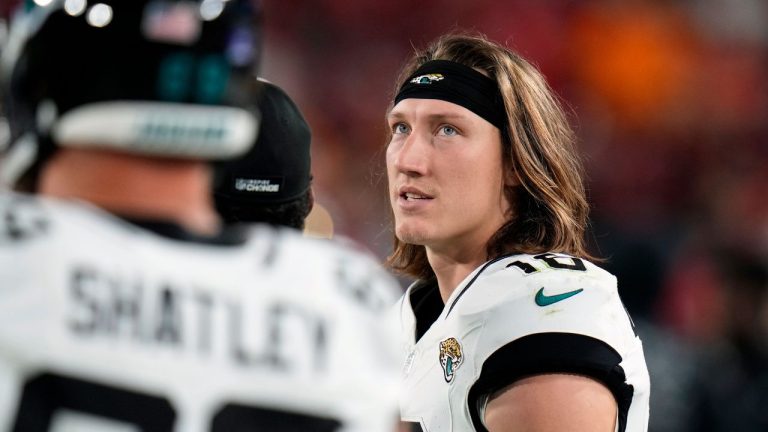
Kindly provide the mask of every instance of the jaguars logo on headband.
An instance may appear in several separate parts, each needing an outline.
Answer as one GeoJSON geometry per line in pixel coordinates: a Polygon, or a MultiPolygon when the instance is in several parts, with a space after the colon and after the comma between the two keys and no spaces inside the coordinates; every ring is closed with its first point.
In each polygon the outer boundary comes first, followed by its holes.
{"type": "Polygon", "coordinates": [[[461,346],[457,339],[452,337],[440,342],[439,349],[439,360],[444,373],[444,379],[449,383],[452,381],[455,375],[455,371],[460,367],[464,360],[461,346]]]}
{"type": "Polygon", "coordinates": [[[421,75],[414,78],[410,80],[411,83],[418,84],[430,84],[444,79],[444,76],[441,74],[424,74],[426,75],[421,75]]]}

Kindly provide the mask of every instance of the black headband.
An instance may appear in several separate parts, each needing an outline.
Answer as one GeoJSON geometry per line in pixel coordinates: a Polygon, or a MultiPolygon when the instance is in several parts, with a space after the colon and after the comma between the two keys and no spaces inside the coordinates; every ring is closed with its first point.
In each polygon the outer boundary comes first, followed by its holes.
{"type": "Polygon", "coordinates": [[[494,80],[472,68],[455,62],[443,60],[433,60],[425,63],[416,70],[403,84],[395,98],[394,105],[405,99],[411,98],[444,100],[464,107],[491,123],[505,134],[507,119],[502,97],[498,86],[494,80]]]}

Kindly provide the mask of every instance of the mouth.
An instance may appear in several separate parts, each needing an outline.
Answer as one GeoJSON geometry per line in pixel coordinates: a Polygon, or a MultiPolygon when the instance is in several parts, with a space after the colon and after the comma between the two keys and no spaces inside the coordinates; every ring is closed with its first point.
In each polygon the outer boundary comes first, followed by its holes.
{"type": "Polygon", "coordinates": [[[405,205],[412,204],[424,203],[434,199],[434,196],[424,192],[416,188],[410,187],[402,187],[398,189],[398,197],[400,202],[405,205]]]}
{"type": "Polygon", "coordinates": [[[405,192],[400,194],[400,197],[408,201],[415,200],[424,200],[431,199],[431,197],[422,194],[409,192],[405,192]]]}

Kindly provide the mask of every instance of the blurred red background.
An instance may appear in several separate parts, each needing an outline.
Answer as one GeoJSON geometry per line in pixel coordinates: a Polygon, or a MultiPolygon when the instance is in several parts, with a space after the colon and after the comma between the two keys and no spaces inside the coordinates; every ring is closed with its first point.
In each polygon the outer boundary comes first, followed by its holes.
{"type": "MultiPolygon", "coordinates": [[[[390,252],[392,236],[384,170],[385,127],[384,116],[397,83],[393,81],[415,47],[422,47],[438,36],[451,31],[476,31],[515,50],[539,67],[568,110],[588,172],[588,192],[592,208],[589,238],[595,253],[607,259],[601,264],[617,276],[620,295],[634,319],[643,342],[651,376],[651,432],[768,431],[768,276],[768,0],[423,0],[419,2],[400,0],[262,0],[264,8],[265,42],[261,75],[286,89],[303,111],[313,131],[313,172],[317,202],[331,214],[336,234],[352,238],[383,259],[390,252]]],[[[0,17],[17,1],[0,0],[0,17]]]]}

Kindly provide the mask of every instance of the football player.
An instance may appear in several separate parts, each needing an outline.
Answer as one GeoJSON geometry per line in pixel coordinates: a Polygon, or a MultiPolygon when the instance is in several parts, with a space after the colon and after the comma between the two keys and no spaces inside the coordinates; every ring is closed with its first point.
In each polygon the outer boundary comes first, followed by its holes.
{"type": "Polygon", "coordinates": [[[43,0],[23,2],[15,12],[0,64],[3,111],[10,124],[10,141],[0,160],[0,174],[15,190],[0,193],[0,430],[32,432],[53,431],[392,431],[397,366],[388,333],[381,325],[381,312],[396,299],[397,285],[373,260],[352,250],[268,226],[242,230],[222,228],[211,198],[212,161],[236,157],[248,151],[257,138],[260,114],[255,104],[262,86],[253,78],[259,57],[258,3],[245,0],[172,1],[168,0],[43,0]]]}
{"type": "Polygon", "coordinates": [[[401,74],[387,117],[391,135],[386,154],[390,198],[394,215],[395,249],[388,262],[396,269],[418,279],[400,300],[399,311],[406,353],[401,417],[418,431],[530,431],[639,432],[648,429],[649,380],[641,343],[618,296],[616,278],[591,262],[583,239],[588,211],[579,159],[573,145],[573,135],[561,108],[539,72],[516,53],[481,36],[448,34],[414,55],[401,74]]]}

